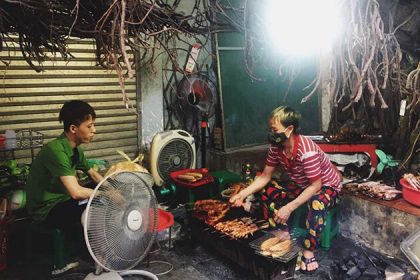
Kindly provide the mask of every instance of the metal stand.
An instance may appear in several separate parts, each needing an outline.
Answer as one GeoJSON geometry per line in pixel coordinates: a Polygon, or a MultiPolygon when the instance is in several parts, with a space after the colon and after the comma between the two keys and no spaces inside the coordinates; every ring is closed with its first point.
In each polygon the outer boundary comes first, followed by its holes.
{"type": "Polygon", "coordinates": [[[201,127],[201,168],[207,167],[206,166],[206,130],[208,126],[208,118],[207,114],[202,114],[201,127]]]}

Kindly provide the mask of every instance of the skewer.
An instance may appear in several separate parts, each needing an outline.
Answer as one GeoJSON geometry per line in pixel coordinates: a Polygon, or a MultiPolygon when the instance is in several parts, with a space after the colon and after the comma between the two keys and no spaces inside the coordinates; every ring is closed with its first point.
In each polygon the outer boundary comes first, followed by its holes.
{"type": "Polygon", "coordinates": [[[265,229],[269,227],[269,224],[268,223],[266,224],[261,225],[258,229],[265,229]]]}

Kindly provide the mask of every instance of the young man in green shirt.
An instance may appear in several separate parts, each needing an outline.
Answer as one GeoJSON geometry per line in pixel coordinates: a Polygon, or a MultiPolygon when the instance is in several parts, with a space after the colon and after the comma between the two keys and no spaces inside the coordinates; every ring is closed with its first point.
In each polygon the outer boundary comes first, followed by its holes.
{"type": "Polygon", "coordinates": [[[31,169],[26,188],[27,194],[27,209],[34,223],[39,223],[50,227],[63,228],[80,221],[80,217],[86,206],[85,199],[89,198],[93,191],[92,189],[81,186],[78,181],[76,175],[76,169],[81,170],[88,174],[95,183],[100,182],[103,177],[97,172],[88,166],[85,156],[80,144],[91,142],[96,131],[94,123],[96,116],[94,109],[84,101],[74,100],[65,103],[60,111],[59,117],[59,121],[63,123],[64,131],[62,135],[48,143],[43,147],[32,164],[31,169]]]}

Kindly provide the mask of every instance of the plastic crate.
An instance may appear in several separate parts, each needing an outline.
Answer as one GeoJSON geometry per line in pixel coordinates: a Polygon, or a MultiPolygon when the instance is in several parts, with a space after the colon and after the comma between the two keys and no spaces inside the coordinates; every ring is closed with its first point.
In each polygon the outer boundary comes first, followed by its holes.
{"type": "MultiPolygon", "coordinates": [[[[331,245],[331,241],[334,237],[338,235],[339,231],[339,201],[335,206],[327,209],[325,224],[323,231],[321,232],[320,241],[320,246],[325,249],[329,249],[331,245]]],[[[298,236],[304,237],[307,233],[306,225],[303,224],[307,215],[308,210],[306,203],[297,208],[292,215],[292,232],[298,236]]]]}
{"type": "Polygon", "coordinates": [[[186,169],[175,171],[170,173],[170,176],[173,182],[178,186],[180,186],[188,188],[194,188],[211,183],[215,182],[214,181],[213,177],[210,175],[207,169],[203,168],[204,169],[186,169]],[[189,172],[200,173],[204,176],[200,179],[194,182],[189,182],[181,180],[177,178],[178,175],[182,175],[189,172]]]}
{"type": "Polygon", "coordinates": [[[412,233],[405,239],[401,242],[400,247],[401,250],[404,254],[411,262],[418,271],[420,271],[420,264],[418,248],[420,248],[420,228],[412,233]]]}
{"type": "Polygon", "coordinates": [[[238,174],[225,170],[217,170],[219,171],[214,171],[210,173],[214,177],[215,181],[216,188],[218,189],[218,193],[225,189],[228,184],[240,182],[242,177],[238,174]]]}
{"type": "Polygon", "coordinates": [[[210,174],[207,169],[203,168],[204,169],[185,169],[172,172],[170,174],[171,181],[170,184],[171,185],[170,189],[176,189],[176,196],[179,203],[188,203],[192,205],[198,200],[211,198],[213,194],[214,179],[210,174]],[[193,172],[200,173],[204,176],[201,179],[194,182],[188,182],[178,179],[177,176],[184,174],[189,172],[193,172]]]}

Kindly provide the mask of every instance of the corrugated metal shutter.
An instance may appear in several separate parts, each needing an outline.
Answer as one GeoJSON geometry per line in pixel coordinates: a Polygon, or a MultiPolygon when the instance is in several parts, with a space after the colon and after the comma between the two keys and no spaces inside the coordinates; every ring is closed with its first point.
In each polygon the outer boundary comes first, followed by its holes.
{"type": "MultiPolygon", "coordinates": [[[[133,159],[137,156],[138,148],[138,122],[136,113],[132,110],[127,111],[122,101],[121,92],[116,74],[96,65],[94,43],[90,40],[78,40],[72,39],[69,44],[69,49],[75,57],[67,63],[60,58],[43,62],[45,72],[37,73],[26,63],[17,45],[12,42],[8,42],[10,48],[4,48],[0,55],[0,59],[10,62],[8,68],[0,61],[0,72],[2,76],[0,82],[0,133],[4,133],[5,129],[12,129],[16,131],[24,129],[36,130],[44,134],[44,143],[56,138],[63,130],[62,125],[58,121],[58,112],[65,101],[76,99],[87,101],[95,110],[97,115],[96,124],[97,134],[93,142],[84,146],[88,158],[94,158],[105,159],[110,161],[121,160],[121,156],[117,154],[116,150],[122,150],[133,159]],[[9,61],[8,49],[11,53],[9,61]]],[[[136,108],[136,83],[134,79],[126,82],[126,92],[136,108]]],[[[17,150],[14,156],[22,162],[30,161],[31,153],[27,150],[17,150]]]]}

